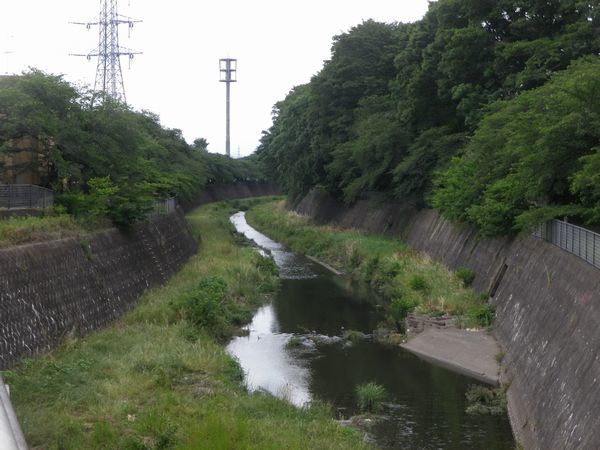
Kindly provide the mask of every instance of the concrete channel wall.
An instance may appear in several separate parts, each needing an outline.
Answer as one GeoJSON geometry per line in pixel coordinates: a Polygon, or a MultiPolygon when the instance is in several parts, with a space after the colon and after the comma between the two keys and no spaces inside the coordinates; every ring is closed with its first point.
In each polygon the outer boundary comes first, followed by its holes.
{"type": "MultiPolygon", "coordinates": [[[[73,238],[8,248],[0,250],[0,370],[11,368],[18,360],[54,348],[66,334],[82,335],[108,325],[129,310],[145,290],[165,283],[197,250],[197,245],[180,210],[172,214],[157,216],[147,223],[137,224],[128,232],[111,229],[93,234],[78,240],[73,238]]],[[[273,183],[242,182],[226,185],[210,185],[198,195],[194,201],[183,204],[185,210],[214,201],[277,194],[279,189],[273,183]]]]}
{"type": "Polygon", "coordinates": [[[306,196],[296,208],[297,212],[311,216],[318,222],[334,223],[344,227],[398,236],[414,248],[424,252],[453,269],[464,267],[472,269],[476,274],[473,286],[475,290],[490,294],[497,309],[494,333],[505,352],[502,377],[508,383],[509,413],[516,439],[527,449],[600,449],[600,416],[596,413],[600,400],[600,271],[583,260],[547,242],[532,236],[510,239],[482,239],[473,229],[450,223],[433,210],[419,210],[397,203],[361,200],[350,208],[338,203],[326,195],[315,191],[306,196]]]}
{"type": "Polygon", "coordinates": [[[113,229],[95,233],[78,240],[72,238],[9,248],[0,250],[0,369],[8,369],[21,358],[51,349],[68,333],[82,335],[105,326],[123,315],[146,289],[165,283],[198,249],[181,212],[158,217],[147,223],[138,224],[128,233],[113,229]]]}

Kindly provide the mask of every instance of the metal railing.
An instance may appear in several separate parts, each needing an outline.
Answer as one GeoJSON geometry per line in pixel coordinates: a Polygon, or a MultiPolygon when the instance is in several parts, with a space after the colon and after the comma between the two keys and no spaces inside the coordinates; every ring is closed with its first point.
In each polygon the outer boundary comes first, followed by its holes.
{"type": "Polygon", "coordinates": [[[8,450],[27,450],[27,445],[10,401],[8,389],[0,375],[0,448],[8,450]]]}
{"type": "Polygon", "coordinates": [[[26,208],[33,209],[44,209],[53,206],[54,194],[52,190],[39,186],[27,184],[0,184],[0,209],[22,209],[26,208]]]}
{"type": "Polygon", "coordinates": [[[540,225],[533,234],[537,237],[545,240],[585,260],[596,267],[600,269],[600,234],[594,232],[567,222],[556,220],[552,220],[540,225]]]}
{"type": "Polygon", "coordinates": [[[169,214],[175,212],[177,203],[175,197],[165,199],[161,200],[156,200],[154,203],[154,207],[150,214],[152,217],[160,215],[164,215],[169,214]]]}

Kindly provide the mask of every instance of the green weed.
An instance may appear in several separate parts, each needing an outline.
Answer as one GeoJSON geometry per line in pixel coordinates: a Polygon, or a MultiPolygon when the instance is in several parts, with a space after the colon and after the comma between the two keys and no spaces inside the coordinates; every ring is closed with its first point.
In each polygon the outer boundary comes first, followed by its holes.
{"type": "Polygon", "coordinates": [[[506,385],[495,388],[477,385],[472,385],[465,394],[466,396],[468,405],[466,409],[466,413],[473,415],[501,415],[506,414],[507,408],[506,392],[507,388],[506,385]]]}
{"type": "Polygon", "coordinates": [[[359,385],[356,388],[356,394],[358,407],[364,412],[372,413],[381,411],[383,402],[386,398],[387,394],[384,387],[373,382],[359,385]]]}
{"type": "Polygon", "coordinates": [[[475,278],[475,272],[467,268],[461,267],[456,271],[456,275],[459,280],[461,280],[464,286],[467,287],[471,286],[475,278]]]}
{"type": "Polygon", "coordinates": [[[465,317],[456,322],[469,326],[488,326],[493,316],[480,308],[481,303],[471,290],[467,289],[465,281],[442,265],[434,262],[428,256],[417,253],[398,240],[390,237],[363,233],[353,230],[344,230],[330,226],[319,226],[312,224],[308,218],[285,210],[281,201],[256,205],[245,214],[250,224],[276,240],[287,245],[296,252],[309,254],[349,273],[351,277],[367,284],[381,297],[391,324],[402,331],[404,315],[413,310],[423,314],[448,314],[465,317]]]}
{"type": "Polygon", "coordinates": [[[237,246],[226,224],[232,209],[222,205],[207,205],[191,213],[187,218],[194,235],[203,235],[200,251],[163,287],[147,292],[130,313],[114,325],[81,339],[70,339],[48,355],[23,361],[12,370],[3,373],[4,380],[11,386],[11,398],[30,447],[54,449],[151,449],[168,448],[191,449],[244,448],[320,448],[343,449],[366,448],[357,433],[342,428],[335,423],[329,410],[319,405],[298,409],[280,400],[264,394],[248,394],[244,386],[242,369],[216,340],[226,330],[234,328],[243,318],[250,318],[252,311],[269,299],[277,285],[277,277],[272,267],[258,258],[255,250],[237,246]]]}

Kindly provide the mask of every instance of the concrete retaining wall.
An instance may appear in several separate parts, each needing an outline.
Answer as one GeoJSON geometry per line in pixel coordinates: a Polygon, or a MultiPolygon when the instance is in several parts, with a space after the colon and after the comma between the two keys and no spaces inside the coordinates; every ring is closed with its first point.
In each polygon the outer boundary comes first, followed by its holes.
{"type": "MultiPolygon", "coordinates": [[[[68,333],[81,335],[106,326],[129,310],[146,289],[163,284],[197,251],[197,244],[191,235],[181,211],[167,216],[159,216],[146,223],[138,224],[126,233],[113,229],[93,234],[81,240],[67,239],[8,248],[0,250],[0,370],[9,368],[21,358],[51,349],[68,333]]],[[[278,194],[279,190],[273,183],[249,183],[209,186],[193,201],[182,205],[188,210],[203,204],[221,200],[278,194]]]]}
{"type": "Polygon", "coordinates": [[[209,185],[192,200],[194,201],[182,202],[181,205],[186,212],[194,208],[208,203],[221,201],[231,199],[237,199],[275,195],[279,195],[281,191],[275,183],[269,182],[241,182],[229,184],[217,184],[209,185]]]}
{"type": "Polygon", "coordinates": [[[312,191],[296,208],[299,213],[310,215],[319,222],[332,222],[342,226],[399,236],[414,248],[423,251],[452,268],[466,267],[475,271],[474,289],[492,294],[497,313],[494,332],[506,355],[503,362],[505,368],[504,379],[511,383],[508,391],[510,416],[516,438],[528,449],[600,449],[600,416],[596,413],[600,398],[600,271],[583,260],[533,236],[515,239],[487,239],[479,237],[473,229],[452,224],[431,210],[418,211],[405,205],[373,201],[360,201],[349,209],[323,194],[312,191]]]}
{"type": "Polygon", "coordinates": [[[0,369],[8,369],[20,358],[53,348],[64,335],[71,332],[80,335],[107,325],[127,311],[146,289],[164,283],[197,249],[197,244],[190,234],[183,216],[178,212],[136,226],[127,234],[114,229],[93,234],[80,241],[73,238],[49,242],[27,245],[0,250],[0,369]]]}

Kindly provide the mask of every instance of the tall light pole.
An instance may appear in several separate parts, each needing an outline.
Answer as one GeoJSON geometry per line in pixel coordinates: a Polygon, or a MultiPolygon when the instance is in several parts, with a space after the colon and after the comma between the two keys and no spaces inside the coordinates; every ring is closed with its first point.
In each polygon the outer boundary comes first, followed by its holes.
{"type": "Polygon", "coordinates": [[[231,156],[230,151],[230,83],[237,81],[237,59],[226,58],[224,59],[220,59],[219,63],[220,69],[220,82],[226,82],[226,154],[229,158],[231,156]]]}

